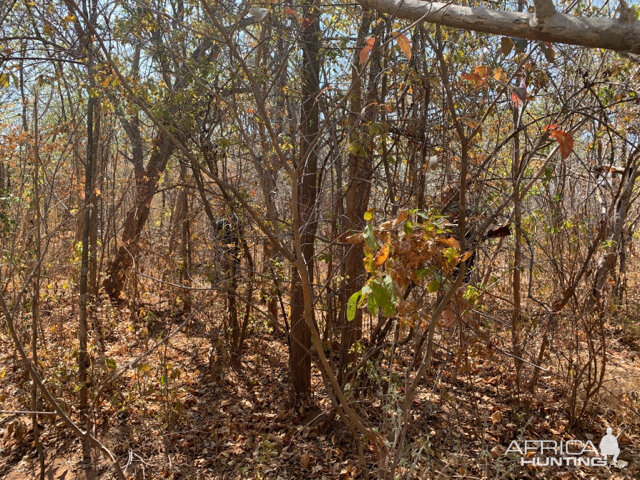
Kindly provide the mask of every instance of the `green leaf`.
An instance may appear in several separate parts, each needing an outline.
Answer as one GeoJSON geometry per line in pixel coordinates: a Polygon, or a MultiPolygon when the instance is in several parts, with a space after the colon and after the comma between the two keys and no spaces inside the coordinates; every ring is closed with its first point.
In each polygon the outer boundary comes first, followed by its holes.
{"type": "Polygon", "coordinates": [[[394,309],[397,304],[398,298],[397,300],[397,296],[391,275],[387,274],[384,279],[384,285],[390,295],[390,299],[394,309]]]}
{"type": "Polygon", "coordinates": [[[363,233],[366,245],[373,251],[376,251],[378,246],[375,237],[372,224],[370,222],[365,225],[363,233]]]}
{"type": "Polygon", "coordinates": [[[454,264],[458,262],[459,252],[454,248],[450,247],[445,249],[444,248],[443,254],[447,260],[450,264],[454,264]]]}
{"type": "Polygon", "coordinates": [[[439,280],[435,279],[428,283],[426,287],[428,292],[432,293],[437,292],[440,288],[441,284],[439,280]]]}
{"type": "MultiPolygon", "coordinates": [[[[389,317],[395,315],[395,302],[397,302],[395,291],[391,277],[388,274],[383,281],[377,279],[370,283],[370,286],[373,294],[369,296],[369,300],[373,300],[376,306],[379,306],[382,310],[383,315],[389,317]]],[[[371,305],[368,305],[371,312],[371,305]]]]}
{"type": "Polygon", "coordinates": [[[405,234],[411,234],[413,231],[413,225],[411,221],[407,220],[403,227],[404,229],[405,234]]]}
{"type": "Polygon", "coordinates": [[[347,320],[352,321],[355,317],[357,306],[359,300],[362,295],[362,291],[358,290],[352,294],[348,300],[347,305],[347,320]]]}
{"type": "Polygon", "coordinates": [[[367,297],[367,308],[369,312],[372,316],[376,314],[378,309],[378,306],[377,301],[375,295],[371,294],[367,297]]]}
{"type": "Polygon", "coordinates": [[[108,366],[106,367],[113,370],[116,369],[116,363],[114,359],[109,357],[106,357],[104,361],[105,361],[105,365],[108,366]]]}

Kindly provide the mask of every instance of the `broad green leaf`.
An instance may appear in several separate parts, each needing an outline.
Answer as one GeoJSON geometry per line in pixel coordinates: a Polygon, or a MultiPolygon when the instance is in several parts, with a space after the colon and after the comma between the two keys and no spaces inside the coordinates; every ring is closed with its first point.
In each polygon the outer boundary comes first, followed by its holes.
{"type": "Polygon", "coordinates": [[[352,321],[355,317],[358,301],[362,295],[362,291],[358,290],[352,294],[348,300],[347,305],[347,320],[352,321]]]}

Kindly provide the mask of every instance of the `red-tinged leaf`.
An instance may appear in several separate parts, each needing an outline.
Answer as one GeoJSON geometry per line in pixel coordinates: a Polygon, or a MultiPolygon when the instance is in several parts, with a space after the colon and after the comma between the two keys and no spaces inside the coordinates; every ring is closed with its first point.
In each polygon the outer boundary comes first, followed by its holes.
{"type": "Polygon", "coordinates": [[[519,107],[521,101],[519,97],[516,93],[512,92],[510,97],[516,107],[519,107]]]}
{"type": "Polygon", "coordinates": [[[555,124],[552,124],[545,126],[543,130],[544,132],[555,130],[559,128],[559,125],[555,124]]]}
{"type": "Polygon", "coordinates": [[[465,73],[461,74],[461,79],[462,79],[474,84],[472,85],[477,89],[482,87],[486,84],[488,76],[490,75],[491,71],[490,67],[480,66],[475,68],[473,73],[465,73]]]}
{"type": "Polygon", "coordinates": [[[491,73],[491,68],[488,66],[481,65],[483,66],[478,66],[474,68],[474,73],[480,77],[480,78],[485,79],[489,77],[491,73]]]}
{"type": "Polygon", "coordinates": [[[287,7],[284,11],[285,14],[288,15],[292,16],[297,18],[298,17],[297,12],[293,9],[289,7],[287,7]]]}
{"type": "Polygon", "coordinates": [[[398,32],[394,32],[393,34],[399,47],[408,60],[411,60],[412,54],[411,47],[411,43],[409,39],[405,35],[398,32]]]}
{"type": "Polygon", "coordinates": [[[570,155],[573,149],[574,144],[572,135],[559,129],[555,129],[550,132],[549,136],[558,142],[561,156],[565,159],[570,155]]]}
{"type": "Polygon", "coordinates": [[[369,37],[365,42],[365,46],[360,50],[359,59],[359,64],[364,64],[368,59],[371,51],[375,43],[375,38],[373,37],[369,37]]]}
{"type": "Polygon", "coordinates": [[[461,74],[461,79],[474,83],[476,82],[477,76],[473,74],[469,73],[465,73],[461,74]]]}
{"type": "Polygon", "coordinates": [[[541,45],[541,48],[545,57],[548,62],[553,63],[555,62],[555,51],[554,51],[550,42],[546,42],[541,45]]]}

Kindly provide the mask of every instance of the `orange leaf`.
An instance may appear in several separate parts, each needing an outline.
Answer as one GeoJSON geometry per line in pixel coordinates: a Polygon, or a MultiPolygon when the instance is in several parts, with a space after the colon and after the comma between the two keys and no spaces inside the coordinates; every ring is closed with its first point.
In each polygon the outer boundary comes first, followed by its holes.
{"type": "Polygon", "coordinates": [[[284,10],[284,12],[287,16],[288,15],[298,18],[297,12],[291,8],[289,7],[284,10]]]}
{"type": "Polygon", "coordinates": [[[465,73],[461,74],[461,79],[471,82],[475,82],[476,76],[476,75],[468,73],[465,73]]]}
{"type": "Polygon", "coordinates": [[[373,266],[378,267],[384,264],[388,258],[390,253],[391,237],[389,237],[381,249],[377,252],[375,257],[373,261],[373,266]]]}
{"type": "Polygon", "coordinates": [[[412,54],[411,47],[411,43],[409,39],[405,35],[398,32],[394,32],[393,35],[396,39],[396,41],[399,47],[408,60],[411,60],[412,54]]]}
{"type": "Polygon", "coordinates": [[[519,107],[521,101],[518,95],[515,94],[517,93],[511,93],[511,99],[516,107],[516,108],[519,107]]]}
{"type": "Polygon", "coordinates": [[[573,149],[574,144],[572,135],[559,129],[557,129],[550,132],[549,136],[558,142],[561,156],[565,159],[570,155],[573,149]]]}
{"type": "MultiPolygon", "coordinates": [[[[486,84],[487,78],[474,71],[474,73],[465,73],[461,74],[461,78],[472,83],[475,88],[481,88],[486,84]]],[[[476,67],[476,71],[480,67],[476,67]]]]}
{"type": "Polygon", "coordinates": [[[447,246],[448,247],[458,250],[460,249],[460,245],[458,241],[453,237],[448,237],[446,238],[440,238],[436,239],[436,241],[447,246]]]}
{"type": "Polygon", "coordinates": [[[375,43],[375,38],[373,37],[369,37],[366,41],[364,47],[360,50],[359,57],[359,64],[361,64],[365,63],[368,59],[371,51],[375,43]]]}
{"type": "Polygon", "coordinates": [[[472,256],[474,252],[473,250],[468,250],[470,251],[465,252],[460,259],[460,262],[463,262],[467,260],[472,256]]]}
{"type": "Polygon", "coordinates": [[[474,73],[480,77],[484,79],[485,79],[490,76],[491,72],[491,68],[488,66],[478,66],[474,68],[474,73]]]}

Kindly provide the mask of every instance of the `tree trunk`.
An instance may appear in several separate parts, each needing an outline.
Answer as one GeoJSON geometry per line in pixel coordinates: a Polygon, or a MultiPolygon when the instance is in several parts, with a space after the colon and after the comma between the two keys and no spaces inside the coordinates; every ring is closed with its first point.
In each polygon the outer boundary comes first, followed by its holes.
{"type": "Polygon", "coordinates": [[[103,283],[105,290],[113,300],[121,300],[127,271],[133,264],[135,256],[139,250],[138,240],[148,218],[152,201],[156,191],[160,174],[164,171],[169,158],[175,148],[174,144],[163,135],[159,135],[152,154],[144,174],[144,178],[140,182],[137,187],[135,204],[127,213],[120,246],[114,259],[107,268],[107,276],[103,283]]]}
{"type": "MultiPolygon", "coordinates": [[[[91,432],[91,418],[89,414],[89,379],[90,357],[88,351],[88,310],[87,306],[89,255],[89,239],[93,180],[95,143],[94,128],[94,116],[96,99],[93,93],[94,85],[94,65],[93,48],[90,35],[86,33],[86,45],[88,60],[88,72],[89,82],[87,112],[87,137],[85,171],[82,242],[81,266],[79,288],[78,364],[79,412],[84,426],[87,432],[91,432]]],[[[88,438],[82,438],[82,461],[85,474],[87,479],[92,479],[96,476],[92,466],[91,445],[88,438]]]]}
{"type": "MultiPolygon", "coordinates": [[[[362,77],[364,72],[359,70],[359,57],[373,17],[372,12],[365,12],[358,34],[358,46],[354,55],[350,115],[352,131],[350,152],[348,161],[349,175],[349,185],[345,196],[347,229],[361,231],[364,226],[364,214],[368,207],[373,169],[373,144],[367,129],[377,116],[378,76],[380,68],[380,48],[375,49],[372,53],[368,91],[365,102],[365,111],[362,113],[362,77]]],[[[355,317],[350,323],[346,319],[346,309],[341,316],[342,331],[340,381],[348,364],[355,357],[351,352],[352,347],[362,336],[362,310],[357,308],[355,317]]],[[[353,247],[348,250],[345,261],[345,295],[346,299],[363,286],[365,273],[361,249],[353,247]]],[[[380,34],[384,27],[382,22],[375,30],[374,38],[380,34]]]]}
{"type": "MultiPolygon", "coordinates": [[[[318,164],[317,143],[319,135],[319,110],[317,100],[319,93],[320,51],[320,11],[315,1],[303,8],[303,19],[308,20],[308,25],[302,27],[301,37],[303,56],[303,62],[301,75],[302,89],[301,121],[299,134],[300,140],[299,158],[296,167],[298,172],[296,185],[298,201],[297,209],[302,258],[307,270],[309,279],[313,279],[314,242],[317,225],[316,204],[318,189],[318,164]]],[[[292,277],[290,350],[289,364],[292,384],[292,400],[295,405],[304,405],[310,399],[311,361],[310,351],[311,343],[310,331],[304,320],[304,300],[301,279],[295,272],[292,277]]]]}

